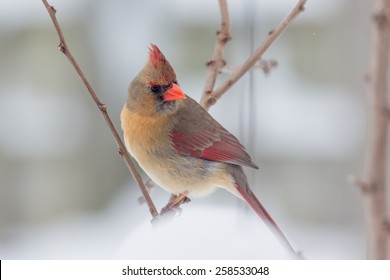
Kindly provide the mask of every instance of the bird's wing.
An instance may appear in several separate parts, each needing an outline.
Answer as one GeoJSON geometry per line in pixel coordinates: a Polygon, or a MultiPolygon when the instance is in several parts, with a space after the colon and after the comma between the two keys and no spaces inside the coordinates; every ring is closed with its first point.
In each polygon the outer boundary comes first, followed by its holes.
{"type": "Polygon", "coordinates": [[[241,144],[238,139],[225,129],[206,111],[195,101],[189,97],[184,100],[185,104],[178,112],[177,117],[177,122],[172,131],[172,142],[177,152],[183,155],[195,157],[213,161],[223,162],[238,165],[258,168],[251,160],[249,155],[241,144]]]}

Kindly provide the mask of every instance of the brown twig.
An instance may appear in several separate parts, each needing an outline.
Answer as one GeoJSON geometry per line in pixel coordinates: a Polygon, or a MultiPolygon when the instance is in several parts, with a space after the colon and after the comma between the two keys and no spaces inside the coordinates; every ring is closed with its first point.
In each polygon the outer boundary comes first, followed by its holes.
{"type": "Polygon", "coordinates": [[[231,40],[230,21],[228,10],[227,1],[225,0],[219,0],[219,4],[221,16],[221,21],[220,28],[217,32],[216,40],[213,55],[210,61],[206,62],[207,69],[206,80],[202,96],[200,103],[203,107],[208,109],[209,107],[215,103],[211,96],[213,90],[216,82],[217,77],[222,68],[227,64],[223,58],[224,48],[227,42],[231,40]],[[212,104],[208,107],[207,108],[207,104],[212,104]]]}
{"type": "Polygon", "coordinates": [[[367,186],[370,190],[364,193],[364,197],[366,213],[366,221],[368,233],[368,259],[385,259],[389,258],[389,237],[386,194],[386,186],[388,127],[389,118],[388,109],[387,87],[389,71],[390,23],[390,0],[377,0],[374,15],[374,29],[372,66],[370,78],[371,85],[369,94],[370,98],[371,113],[370,124],[371,130],[369,134],[370,138],[366,162],[365,179],[367,186]]]}
{"type": "Polygon", "coordinates": [[[95,92],[83,73],[78,64],[74,58],[68,47],[64,36],[61,28],[57,20],[56,15],[56,11],[54,7],[50,5],[46,0],[42,0],[50,16],[58,35],[60,41],[59,45],[59,49],[68,59],[87,88],[90,95],[103,116],[117,144],[119,153],[134,178],[142,193],[149,207],[149,211],[154,218],[158,215],[156,208],[153,203],[149,194],[144,185],[141,177],[137,171],[122,141],[112,121],[107,112],[107,106],[100,101],[95,92]]]}
{"type": "MultiPolygon", "coordinates": [[[[265,75],[269,75],[272,70],[278,66],[278,62],[274,59],[264,60],[266,59],[262,59],[254,64],[253,69],[258,69],[262,70],[265,75]]],[[[242,66],[225,65],[220,71],[222,73],[226,73],[230,74],[233,73],[242,66]]]]}
{"type": "MultiPolygon", "coordinates": [[[[262,44],[255,51],[244,63],[239,69],[230,75],[228,79],[214,91],[204,91],[201,101],[201,105],[207,110],[213,105],[215,104],[217,100],[239,80],[248,70],[252,68],[255,63],[260,60],[262,56],[269,47],[275,40],[286,28],[289,24],[299,13],[303,11],[306,0],[299,0],[291,11],[284,20],[282,20],[278,26],[274,29],[270,31],[268,35],[262,44]]],[[[214,74],[218,70],[214,70],[214,72],[208,71],[208,75],[214,74]]],[[[223,48],[224,44],[219,47],[223,48]]],[[[212,65],[213,68],[217,66],[212,65]]]]}

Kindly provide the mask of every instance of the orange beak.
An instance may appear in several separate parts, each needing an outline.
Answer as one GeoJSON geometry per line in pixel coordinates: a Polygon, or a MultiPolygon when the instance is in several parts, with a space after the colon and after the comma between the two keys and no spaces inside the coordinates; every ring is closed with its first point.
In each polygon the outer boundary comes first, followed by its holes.
{"type": "Polygon", "coordinates": [[[173,83],[171,87],[165,92],[163,96],[162,96],[164,101],[170,101],[182,99],[186,98],[185,95],[181,89],[177,84],[173,83]]]}

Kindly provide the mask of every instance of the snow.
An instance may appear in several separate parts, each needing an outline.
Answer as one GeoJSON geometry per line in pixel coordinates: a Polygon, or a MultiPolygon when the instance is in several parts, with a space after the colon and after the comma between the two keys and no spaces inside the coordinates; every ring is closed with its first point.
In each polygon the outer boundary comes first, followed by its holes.
{"type": "MultiPolygon", "coordinates": [[[[145,207],[136,203],[132,194],[124,189],[111,203],[107,208],[99,213],[82,216],[78,215],[67,217],[45,225],[16,227],[12,230],[8,230],[8,237],[0,238],[0,259],[7,259],[197,259],[292,259],[259,218],[246,208],[238,208],[234,205],[219,205],[204,203],[199,199],[182,206],[183,210],[181,215],[168,222],[164,222],[154,226],[150,223],[151,217],[145,207]]],[[[355,228],[342,225],[323,224],[315,226],[289,220],[276,212],[273,216],[297,251],[301,252],[306,259],[357,259],[364,258],[364,237],[355,228]]]]}

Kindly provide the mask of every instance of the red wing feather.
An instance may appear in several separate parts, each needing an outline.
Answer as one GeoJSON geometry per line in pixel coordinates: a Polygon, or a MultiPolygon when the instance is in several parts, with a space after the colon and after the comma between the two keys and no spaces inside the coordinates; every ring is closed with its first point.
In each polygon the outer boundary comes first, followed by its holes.
{"type": "Polygon", "coordinates": [[[177,152],[183,155],[190,156],[207,160],[228,163],[236,165],[258,168],[251,160],[249,155],[236,137],[235,137],[225,129],[205,110],[194,100],[188,96],[183,100],[183,104],[175,117],[177,122],[173,127],[171,134],[173,144],[177,152]]]}
{"type": "Polygon", "coordinates": [[[187,135],[174,130],[172,133],[172,140],[175,148],[180,154],[204,159],[208,160],[228,163],[256,168],[258,168],[252,161],[245,149],[235,137],[227,131],[221,127],[218,127],[212,131],[205,129],[198,131],[194,134],[187,135]]]}

